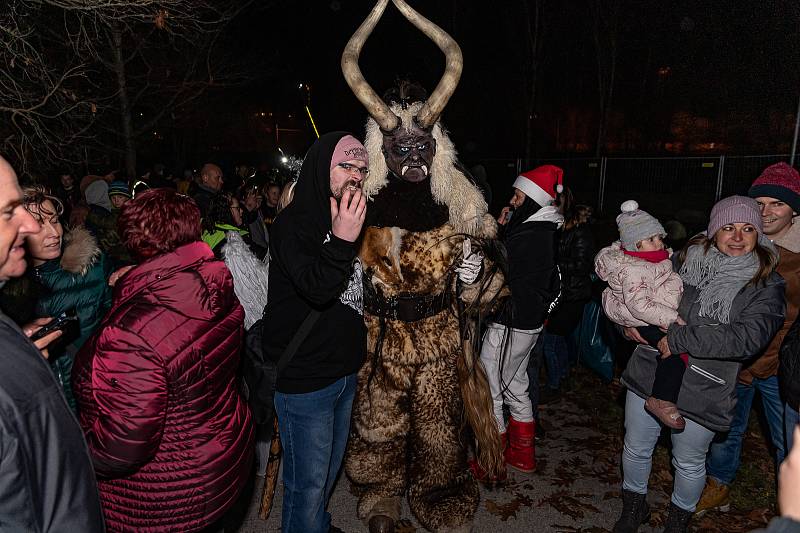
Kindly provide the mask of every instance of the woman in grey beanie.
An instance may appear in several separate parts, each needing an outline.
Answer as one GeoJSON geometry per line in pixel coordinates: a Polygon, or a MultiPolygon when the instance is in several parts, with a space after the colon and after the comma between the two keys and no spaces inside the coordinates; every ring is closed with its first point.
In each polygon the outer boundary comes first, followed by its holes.
{"type": "MultiPolygon", "coordinates": [[[[687,367],[678,397],[677,408],[686,421],[684,430],[671,430],[673,464],[675,468],[674,486],[664,531],[668,533],[685,532],[705,485],[705,458],[715,433],[727,431],[732,421],[736,400],[735,384],[742,362],[759,353],[784,322],[784,280],[773,272],[778,258],[774,246],[763,234],[760,212],[754,199],[736,196],[720,200],[712,210],[707,233],[694,237],[680,255],[679,272],[685,289],[677,312],[686,325],[673,324],[656,347],[663,357],[684,353],[688,355],[687,367]]],[[[656,365],[653,348],[642,343],[635,350],[622,377],[627,388],[623,464],[623,512],[614,528],[615,532],[634,532],[650,517],[646,496],[653,455],[662,427],[645,409],[644,405],[653,388],[656,365]]],[[[634,330],[626,329],[626,336],[637,341],[643,340],[634,330]]]]}
{"type": "MultiPolygon", "coordinates": [[[[603,308],[608,318],[620,326],[639,328],[639,332],[654,348],[664,335],[665,330],[679,319],[677,310],[683,290],[681,277],[673,271],[671,259],[672,251],[666,248],[662,240],[666,232],[658,220],[646,212],[640,209],[637,202],[630,200],[622,203],[621,212],[617,219],[621,239],[600,251],[595,259],[595,269],[598,276],[609,284],[602,294],[603,308]]],[[[654,386],[651,396],[646,399],[645,407],[666,426],[675,429],[683,429],[685,422],[675,405],[680,388],[685,368],[684,360],[678,355],[666,358],[654,354],[658,364],[656,369],[654,386]]]]}

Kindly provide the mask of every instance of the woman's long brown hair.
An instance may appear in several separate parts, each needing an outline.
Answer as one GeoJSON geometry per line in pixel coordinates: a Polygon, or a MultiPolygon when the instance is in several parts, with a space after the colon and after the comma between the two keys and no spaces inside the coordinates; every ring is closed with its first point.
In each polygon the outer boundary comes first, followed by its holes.
{"type": "Polygon", "coordinates": [[[23,187],[23,204],[25,208],[37,221],[41,223],[44,215],[49,217],[56,216],[60,217],[63,213],[64,209],[62,201],[51,193],[48,189],[40,185],[23,187]],[[55,210],[53,213],[43,207],[43,203],[48,200],[51,202],[55,210]],[[32,211],[32,206],[36,206],[37,211],[32,211]]]}

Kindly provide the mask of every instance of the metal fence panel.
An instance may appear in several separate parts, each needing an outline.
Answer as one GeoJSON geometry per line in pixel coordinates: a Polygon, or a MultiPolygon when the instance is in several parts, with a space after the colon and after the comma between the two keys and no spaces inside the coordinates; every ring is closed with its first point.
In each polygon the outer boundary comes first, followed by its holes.
{"type": "Polygon", "coordinates": [[[674,218],[703,221],[717,199],[735,194],[746,194],[751,183],[768,166],[780,161],[788,161],[789,155],[760,155],[755,156],[669,157],[550,158],[538,160],[528,168],[519,168],[520,160],[511,158],[482,160],[493,195],[490,208],[496,215],[507,203],[516,174],[543,164],[553,164],[564,169],[564,182],[573,192],[577,203],[590,205],[608,216],[616,216],[621,202],[634,198],[642,207],[663,220],[674,218]]]}
{"type": "Polygon", "coordinates": [[[738,194],[742,195],[746,195],[751,184],[761,173],[766,167],[778,162],[788,162],[790,155],[785,155],[740,156],[728,156],[726,159],[722,191],[722,197],[738,194]]]}
{"type": "Polygon", "coordinates": [[[589,205],[598,210],[599,204],[601,181],[601,158],[574,158],[572,159],[548,159],[540,160],[536,166],[543,164],[550,164],[558,166],[564,170],[564,184],[572,190],[576,203],[589,205]]]}
{"type": "Polygon", "coordinates": [[[609,214],[617,213],[621,203],[629,199],[635,199],[642,208],[661,218],[670,216],[678,210],[695,210],[702,211],[713,205],[715,197],[719,158],[608,158],[606,168],[603,211],[609,214]]]}

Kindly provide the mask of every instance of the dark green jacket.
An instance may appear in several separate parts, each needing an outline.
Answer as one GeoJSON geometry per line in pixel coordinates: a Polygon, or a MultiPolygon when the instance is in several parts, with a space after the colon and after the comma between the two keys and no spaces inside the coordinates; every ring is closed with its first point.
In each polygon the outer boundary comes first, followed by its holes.
{"type": "Polygon", "coordinates": [[[51,364],[62,387],[71,407],[75,408],[70,382],[73,355],[99,326],[102,319],[111,304],[112,291],[107,282],[112,272],[110,260],[99,248],[95,239],[86,229],[79,227],[72,230],[65,238],[62,255],[59,259],[50,261],[36,268],[34,272],[37,279],[44,288],[44,293],[37,302],[36,315],[56,317],[66,311],[74,311],[78,319],[79,332],[77,338],[69,339],[67,345],[56,346],[51,352],[51,364]]]}

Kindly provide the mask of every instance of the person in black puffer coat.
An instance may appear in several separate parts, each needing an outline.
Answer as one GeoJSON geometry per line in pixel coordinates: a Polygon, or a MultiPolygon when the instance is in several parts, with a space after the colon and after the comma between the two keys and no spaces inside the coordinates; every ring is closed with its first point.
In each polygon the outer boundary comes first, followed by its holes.
{"type": "MultiPolygon", "coordinates": [[[[591,274],[593,270],[593,259],[596,252],[593,236],[587,223],[591,213],[591,208],[584,206],[576,206],[572,209],[570,200],[566,205],[570,206],[565,212],[565,222],[558,247],[558,264],[561,276],[561,294],[558,304],[549,317],[542,340],[544,356],[547,369],[547,385],[540,395],[539,404],[545,404],[558,396],[561,381],[567,377],[571,358],[567,340],[578,324],[583,314],[583,308],[591,297],[592,289],[591,274]]],[[[571,199],[571,193],[566,188],[565,197],[571,199]]]]}

